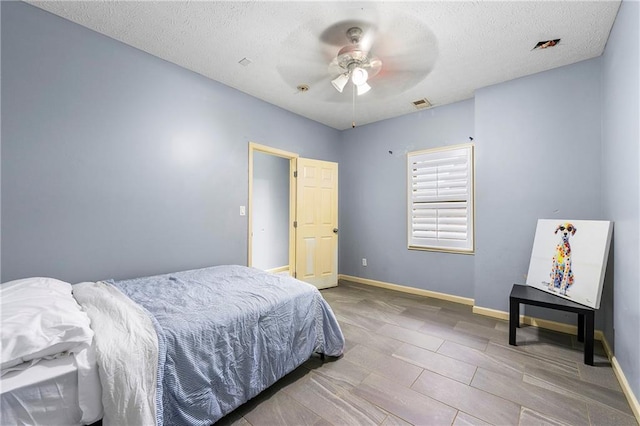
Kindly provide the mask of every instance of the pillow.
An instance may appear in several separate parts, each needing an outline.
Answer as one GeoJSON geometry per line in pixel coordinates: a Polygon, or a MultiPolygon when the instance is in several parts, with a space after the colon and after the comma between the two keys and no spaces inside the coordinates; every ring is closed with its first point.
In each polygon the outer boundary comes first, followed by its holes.
{"type": "Polygon", "coordinates": [[[4,370],[25,362],[53,356],[61,353],[78,351],[91,344],[93,336],[88,316],[81,309],[72,295],[72,285],[56,279],[38,277],[18,280],[5,283],[0,286],[1,348],[0,370],[4,370]]]}

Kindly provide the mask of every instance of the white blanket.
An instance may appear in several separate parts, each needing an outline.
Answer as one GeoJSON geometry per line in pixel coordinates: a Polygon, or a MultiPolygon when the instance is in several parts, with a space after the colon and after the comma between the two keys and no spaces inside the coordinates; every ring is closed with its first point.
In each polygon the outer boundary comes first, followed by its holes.
{"type": "Polygon", "coordinates": [[[158,357],[158,345],[157,336],[151,320],[141,307],[137,305],[115,288],[102,282],[92,283],[87,282],[74,285],[73,290],[74,297],[90,317],[92,327],[95,333],[94,342],[102,387],[102,399],[104,410],[103,424],[107,426],[112,425],[156,425],[156,388],[158,357]],[[137,374],[127,374],[134,370],[137,374]]]}

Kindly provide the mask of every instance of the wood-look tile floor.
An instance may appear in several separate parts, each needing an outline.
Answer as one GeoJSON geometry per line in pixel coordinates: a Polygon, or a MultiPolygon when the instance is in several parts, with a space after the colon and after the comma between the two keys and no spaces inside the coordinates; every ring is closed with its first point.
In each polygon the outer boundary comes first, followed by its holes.
{"type": "Polygon", "coordinates": [[[469,306],[343,281],[337,287],[321,291],[337,316],[346,339],[345,354],[338,359],[324,362],[314,357],[258,396],[217,423],[231,425],[480,425],[638,425],[600,343],[596,341],[595,366],[584,365],[582,346],[574,336],[528,327],[517,329],[517,346],[508,346],[508,322],[474,314],[469,306]]]}

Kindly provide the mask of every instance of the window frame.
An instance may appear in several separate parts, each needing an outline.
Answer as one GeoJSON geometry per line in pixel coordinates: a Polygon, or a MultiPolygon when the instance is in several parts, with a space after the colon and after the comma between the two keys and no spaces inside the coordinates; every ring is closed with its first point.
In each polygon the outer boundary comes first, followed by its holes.
{"type": "MultiPolygon", "coordinates": [[[[475,254],[475,159],[473,142],[464,144],[454,145],[409,152],[407,154],[407,244],[409,250],[418,250],[465,254],[475,254]],[[423,206],[440,204],[443,211],[448,206],[454,206],[458,203],[466,202],[466,240],[457,240],[444,238],[414,237],[414,230],[414,191],[413,187],[414,181],[413,165],[416,159],[431,161],[440,161],[447,158],[447,152],[451,159],[461,157],[461,151],[467,157],[466,166],[466,192],[464,200],[460,197],[454,200],[449,197],[442,197],[436,196],[435,200],[416,202],[423,206]],[[423,242],[417,243],[416,239],[421,239],[423,242]]],[[[436,230],[436,235],[440,231],[436,230]]]]}

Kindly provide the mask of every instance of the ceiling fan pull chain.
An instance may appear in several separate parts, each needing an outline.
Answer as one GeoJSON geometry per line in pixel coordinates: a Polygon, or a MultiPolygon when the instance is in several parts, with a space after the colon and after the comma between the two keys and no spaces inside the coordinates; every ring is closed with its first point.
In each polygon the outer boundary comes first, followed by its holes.
{"type": "Polygon", "coordinates": [[[355,108],[356,92],[356,88],[355,84],[352,84],[352,118],[353,116],[352,124],[352,128],[355,128],[355,108]]]}

